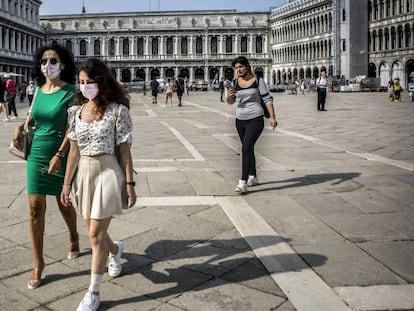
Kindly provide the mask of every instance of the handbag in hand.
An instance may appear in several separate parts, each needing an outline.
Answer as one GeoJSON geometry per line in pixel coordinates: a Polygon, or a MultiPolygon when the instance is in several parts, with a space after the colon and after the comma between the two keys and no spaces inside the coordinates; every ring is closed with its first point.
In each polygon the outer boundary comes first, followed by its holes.
{"type": "Polygon", "coordinates": [[[27,160],[28,154],[29,154],[32,141],[34,133],[34,126],[31,124],[32,122],[31,114],[29,114],[23,126],[21,129],[18,140],[18,146],[17,148],[14,144],[12,140],[9,147],[9,152],[20,159],[27,160]]]}
{"type": "MultiPolygon", "coordinates": [[[[31,112],[32,106],[28,112],[26,120],[24,124],[20,129],[20,132],[18,138],[18,146],[15,146],[12,139],[9,148],[9,152],[13,155],[21,159],[26,160],[29,154],[35,129],[31,112]]],[[[33,101],[32,107],[38,90],[37,87],[32,103],[33,101]]]]}

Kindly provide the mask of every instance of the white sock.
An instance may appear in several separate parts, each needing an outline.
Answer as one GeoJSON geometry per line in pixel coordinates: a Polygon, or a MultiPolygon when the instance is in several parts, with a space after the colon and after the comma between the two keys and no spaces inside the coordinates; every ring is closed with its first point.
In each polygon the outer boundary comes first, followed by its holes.
{"type": "Polygon", "coordinates": [[[99,293],[101,283],[103,282],[103,275],[92,273],[91,274],[91,278],[90,285],[88,289],[90,292],[95,293],[99,293]]]}

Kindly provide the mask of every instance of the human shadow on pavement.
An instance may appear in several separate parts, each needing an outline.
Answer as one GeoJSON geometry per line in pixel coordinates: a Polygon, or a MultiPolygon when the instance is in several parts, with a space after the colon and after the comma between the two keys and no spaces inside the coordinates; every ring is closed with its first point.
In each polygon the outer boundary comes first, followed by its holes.
{"type": "Polygon", "coordinates": [[[258,192],[268,191],[275,190],[279,190],[291,188],[307,186],[315,184],[323,183],[332,181],[331,185],[337,185],[342,183],[353,179],[358,177],[362,174],[358,172],[354,172],[350,173],[337,173],[319,174],[315,174],[305,175],[305,176],[276,181],[263,182],[258,185],[253,187],[249,187],[246,194],[258,192]],[[256,188],[264,185],[268,185],[271,184],[287,184],[279,186],[267,188],[256,188]]]}
{"type": "MultiPolygon", "coordinates": [[[[216,239],[204,241],[196,240],[160,240],[148,246],[144,254],[125,253],[123,257],[128,261],[122,265],[125,270],[122,276],[114,280],[119,286],[128,288],[128,292],[136,290],[140,295],[117,300],[103,300],[101,306],[102,310],[107,310],[114,306],[142,302],[157,299],[164,301],[172,299],[185,293],[208,289],[219,286],[224,283],[237,283],[256,279],[261,277],[268,276],[272,273],[291,271],[298,271],[325,264],[327,257],[317,254],[306,253],[300,254],[286,254],[270,255],[261,257],[262,262],[273,263],[274,271],[268,272],[261,262],[251,253],[251,249],[243,238],[236,239],[216,239]],[[154,261],[144,266],[134,267],[134,262],[142,261],[142,255],[154,261]],[[127,278],[124,283],[121,277],[136,274],[136,278],[127,278]],[[164,250],[164,257],[160,254],[164,250]]],[[[246,240],[254,240],[261,248],[287,241],[280,236],[249,236],[246,240]]]]}

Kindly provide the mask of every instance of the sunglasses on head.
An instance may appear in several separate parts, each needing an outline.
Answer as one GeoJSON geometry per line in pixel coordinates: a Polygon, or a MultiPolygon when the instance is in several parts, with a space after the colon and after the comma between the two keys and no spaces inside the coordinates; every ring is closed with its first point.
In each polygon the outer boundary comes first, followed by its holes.
{"type": "Polygon", "coordinates": [[[50,64],[54,65],[58,63],[58,62],[57,58],[51,57],[53,58],[43,58],[40,60],[40,64],[42,65],[46,65],[49,60],[50,64]]]}

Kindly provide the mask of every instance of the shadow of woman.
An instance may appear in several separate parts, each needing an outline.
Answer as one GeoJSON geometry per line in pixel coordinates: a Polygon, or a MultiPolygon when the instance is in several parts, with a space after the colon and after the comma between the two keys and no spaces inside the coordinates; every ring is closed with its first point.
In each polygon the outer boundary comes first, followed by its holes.
{"type": "MultiPolygon", "coordinates": [[[[164,240],[151,244],[146,250],[144,255],[126,253],[125,257],[131,262],[123,265],[127,268],[125,275],[139,274],[143,277],[128,278],[129,291],[136,289],[140,296],[128,297],[118,300],[108,300],[102,301],[102,308],[106,309],[116,305],[131,304],[155,299],[168,300],[189,291],[196,291],[218,286],[217,284],[248,281],[283,271],[267,271],[262,265],[260,269],[250,269],[244,270],[249,261],[258,260],[250,252],[250,248],[236,249],[229,247],[223,247],[219,245],[230,245],[238,243],[244,238],[228,240],[210,240],[202,243],[196,240],[164,240]],[[133,268],[133,263],[154,252],[154,248],[158,250],[160,246],[164,248],[176,250],[175,254],[169,254],[165,257],[157,259],[152,258],[147,265],[133,268]],[[239,271],[231,277],[225,277],[235,270],[239,271]],[[215,282],[218,278],[222,282],[215,282]]],[[[310,254],[300,254],[301,258],[306,258],[306,262],[298,259],[297,254],[286,254],[270,255],[261,257],[261,261],[277,261],[282,270],[288,266],[294,266],[295,271],[325,264],[328,258],[322,255],[310,254]]],[[[285,241],[282,237],[274,236],[254,236],[249,239],[260,239],[267,242],[264,246],[274,245],[285,241]]],[[[121,278],[115,282],[121,284],[121,278]]]]}

